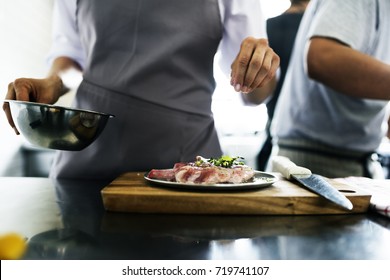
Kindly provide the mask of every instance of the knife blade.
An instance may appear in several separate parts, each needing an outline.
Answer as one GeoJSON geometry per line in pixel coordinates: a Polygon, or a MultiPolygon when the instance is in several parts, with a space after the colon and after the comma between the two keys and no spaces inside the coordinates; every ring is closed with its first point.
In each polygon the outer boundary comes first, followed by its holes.
{"type": "Polygon", "coordinates": [[[348,210],[353,210],[353,205],[349,199],[330,184],[320,175],[314,174],[308,169],[297,165],[288,158],[283,156],[274,156],[272,159],[272,165],[273,171],[281,173],[285,178],[289,180],[294,179],[302,185],[308,189],[323,197],[348,210]]]}

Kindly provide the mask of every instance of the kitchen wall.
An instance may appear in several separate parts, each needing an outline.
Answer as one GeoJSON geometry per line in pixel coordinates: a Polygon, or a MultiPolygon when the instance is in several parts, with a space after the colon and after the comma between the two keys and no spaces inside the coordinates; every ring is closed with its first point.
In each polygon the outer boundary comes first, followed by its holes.
{"type": "MultiPolygon", "coordinates": [[[[47,71],[44,58],[50,46],[50,38],[51,14],[52,0],[0,0],[0,95],[3,99],[7,90],[8,83],[19,77],[40,77],[45,75],[47,71]]],[[[2,111],[0,114],[0,176],[8,175],[15,176],[22,174],[22,170],[23,160],[20,153],[20,146],[24,144],[21,136],[17,137],[9,126],[2,111]]]]}
{"type": "MultiPolygon", "coordinates": [[[[51,11],[53,0],[0,0],[0,98],[6,95],[8,83],[19,77],[44,77],[48,70],[44,60],[50,47],[51,27],[51,11]]],[[[239,95],[228,86],[220,86],[214,96],[213,110],[215,114],[216,122],[225,154],[244,156],[248,164],[254,165],[255,157],[263,141],[263,131],[266,121],[266,110],[264,106],[252,107],[243,107],[239,95]]],[[[0,116],[0,176],[25,176],[26,155],[35,154],[36,150],[30,148],[21,136],[16,136],[9,126],[3,113],[1,111],[0,116]]],[[[265,17],[275,16],[285,10],[289,4],[289,0],[260,0],[263,5],[265,17]]],[[[43,162],[43,167],[46,168],[47,153],[41,153],[36,157],[43,162]]],[[[217,70],[216,76],[220,76],[217,70]]]]}

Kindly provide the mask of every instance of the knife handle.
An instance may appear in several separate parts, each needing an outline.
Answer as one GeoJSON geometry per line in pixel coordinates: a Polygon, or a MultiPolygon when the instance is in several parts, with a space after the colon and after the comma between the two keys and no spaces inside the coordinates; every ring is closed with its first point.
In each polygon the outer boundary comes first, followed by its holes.
{"type": "Polygon", "coordinates": [[[294,163],[288,158],[283,156],[273,156],[272,159],[272,168],[274,172],[280,172],[285,178],[290,179],[291,179],[291,175],[310,175],[312,174],[310,170],[306,168],[298,166],[294,163]]]}

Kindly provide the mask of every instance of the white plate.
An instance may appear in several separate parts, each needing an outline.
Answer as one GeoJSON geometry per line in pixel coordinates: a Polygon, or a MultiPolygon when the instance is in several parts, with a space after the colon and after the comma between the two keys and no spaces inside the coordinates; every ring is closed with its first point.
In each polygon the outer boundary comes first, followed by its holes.
{"type": "Polygon", "coordinates": [[[149,178],[148,175],[150,173],[146,173],[144,177],[147,181],[171,188],[182,189],[189,189],[198,191],[207,190],[217,190],[222,191],[239,190],[243,190],[263,188],[271,185],[279,179],[277,177],[269,173],[259,171],[255,171],[255,174],[252,180],[244,183],[240,183],[236,184],[232,183],[207,184],[185,183],[181,183],[163,180],[149,178]]]}

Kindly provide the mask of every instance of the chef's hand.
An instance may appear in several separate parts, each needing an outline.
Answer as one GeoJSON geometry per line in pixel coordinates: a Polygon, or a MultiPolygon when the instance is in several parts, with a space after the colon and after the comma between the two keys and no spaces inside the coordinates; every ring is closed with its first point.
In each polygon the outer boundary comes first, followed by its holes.
{"type": "Polygon", "coordinates": [[[264,39],[258,39],[251,37],[247,37],[241,44],[240,50],[237,56],[231,66],[232,71],[231,74],[231,84],[237,92],[249,93],[256,89],[264,86],[270,81],[274,79],[277,70],[279,66],[280,59],[279,57],[268,44],[268,40],[264,39]]]}
{"type": "MultiPolygon", "coordinates": [[[[56,102],[63,93],[65,89],[64,88],[62,81],[60,77],[56,75],[52,75],[44,79],[19,78],[12,82],[8,86],[8,90],[5,99],[35,102],[48,104],[52,104],[56,102]]],[[[16,134],[20,134],[19,133],[12,118],[8,102],[3,102],[3,109],[5,113],[10,126],[14,129],[16,134]]]]}

